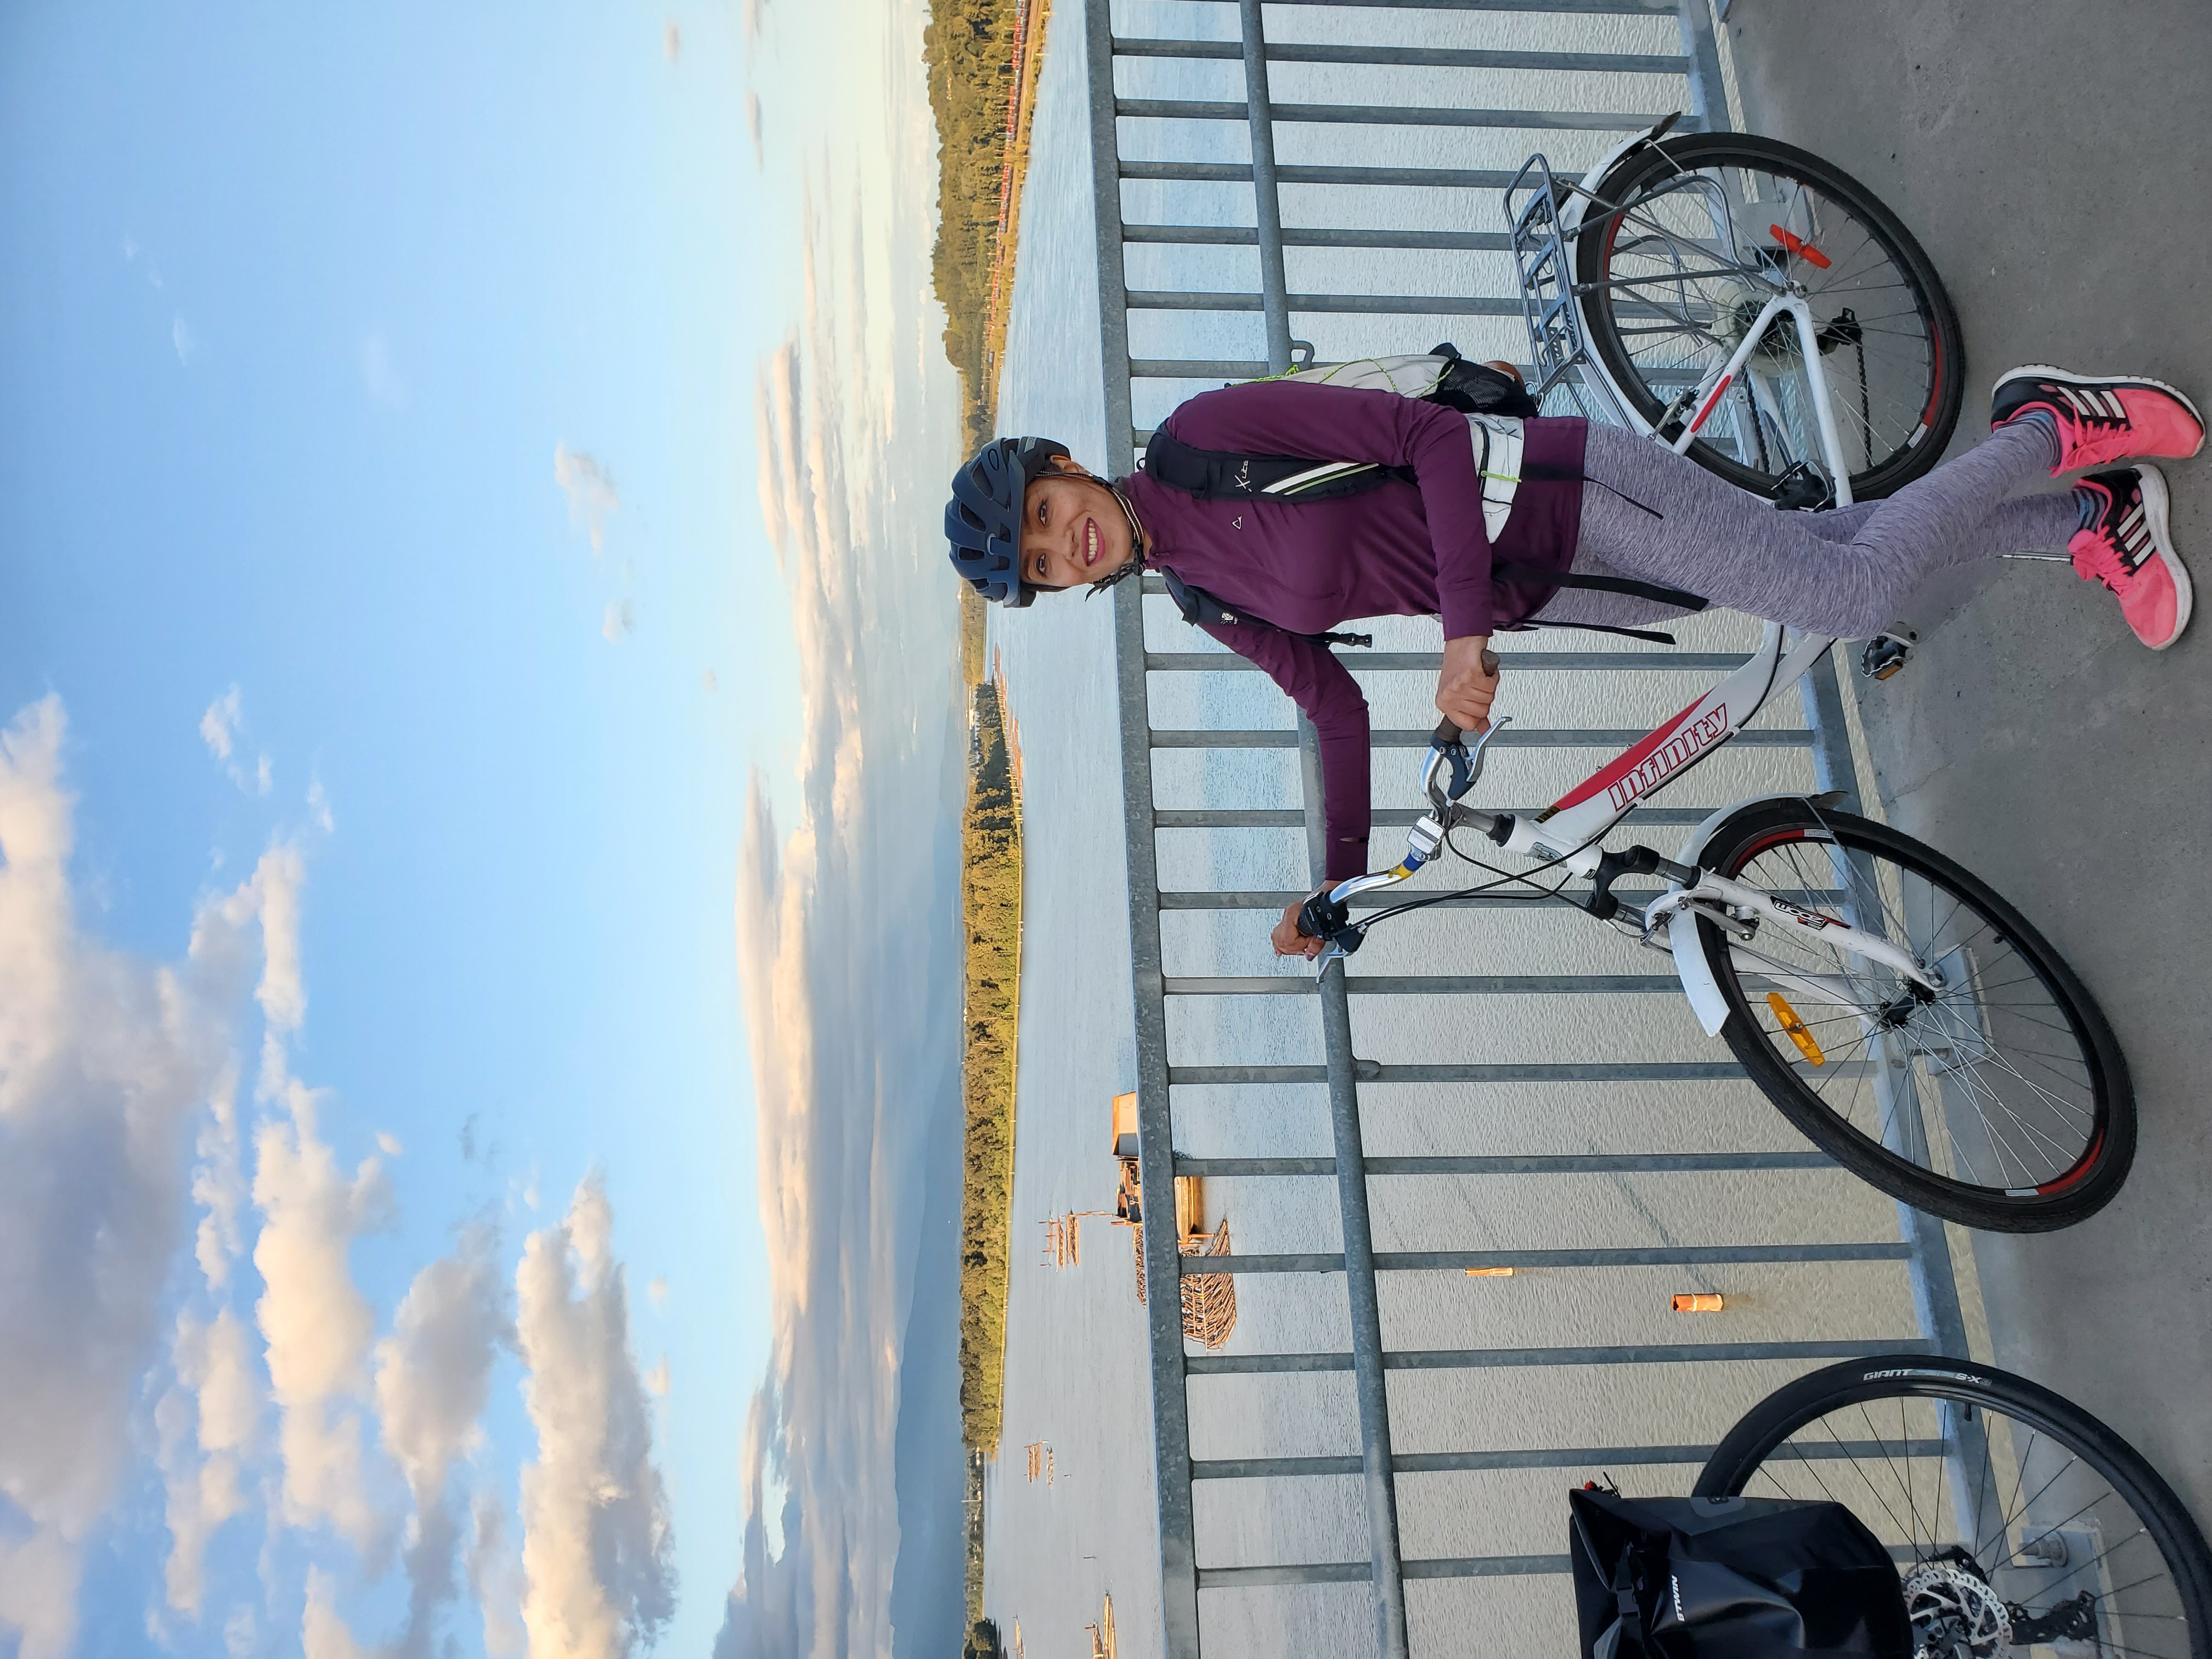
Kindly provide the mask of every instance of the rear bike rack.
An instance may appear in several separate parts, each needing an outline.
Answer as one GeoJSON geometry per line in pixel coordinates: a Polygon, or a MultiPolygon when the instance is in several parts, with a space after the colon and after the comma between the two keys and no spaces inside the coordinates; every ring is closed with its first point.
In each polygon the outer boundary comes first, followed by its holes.
{"type": "Polygon", "coordinates": [[[1503,203],[1523,321],[1529,341],[1534,383],[1530,393],[1540,404],[1553,391],[1563,388],[1572,407],[1559,410],[1623,426],[1631,424],[1601,375],[1592,373],[1590,354],[1574,289],[1565,234],[1559,210],[1577,187],[1556,181],[1543,153],[1532,155],[1504,191],[1503,203]],[[1516,207],[1516,196],[1525,191],[1528,199],[1516,207]]]}

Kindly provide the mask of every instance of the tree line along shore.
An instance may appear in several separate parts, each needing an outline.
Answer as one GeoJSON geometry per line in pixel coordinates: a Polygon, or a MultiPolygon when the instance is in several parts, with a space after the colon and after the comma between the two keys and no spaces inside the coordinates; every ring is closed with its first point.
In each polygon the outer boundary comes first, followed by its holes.
{"type": "Polygon", "coordinates": [[[933,288],[947,318],[944,340],[948,358],[959,374],[964,447],[971,451],[990,435],[1018,235],[1020,193],[1050,0],[933,0],[923,45],[930,99],[939,143],[939,230],[933,254],[933,288]]]}
{"type": "MultiPolygon", "coordinates": [[[[964,586],[960,591],[962,675],[972,695],[969,792],[963,817],[962,892],[964,939],[963,1097],[964,1110],[961,1357],[963,1439],[986,1458],[994,1456],[1000,1436],[1014,1127],[1014,1038],[1018,1015],[1021,858],[1018,759],[1000,694],[985,668],[985,604],[964,586]]],[[[934,287],[947,319],[943,343],[959,378],[963,444],[971,449],[990,434],[1028,137],[1048,0],[932,0],[923,51],[939,146],[939,231],[933,258],[934,287]]]]}
{"type": "Polygon", "coordinates": [[[1020,965],[1021,847],[1018,780],[998,688],[988,681],[974,688],[970,724],[970,778],[963,824],[962,888],[964,948],[963,1090],[964,1127],[962,1228],[960,1362],[963,1440],[988,1457],[1000,1439],[1015,1125],[1015,1080],[1020,965]]]}

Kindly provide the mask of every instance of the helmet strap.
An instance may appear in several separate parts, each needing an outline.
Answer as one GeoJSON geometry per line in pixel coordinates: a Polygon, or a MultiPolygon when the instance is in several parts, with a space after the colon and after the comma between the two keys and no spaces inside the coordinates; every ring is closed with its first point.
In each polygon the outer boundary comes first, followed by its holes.
{"type": "Polygon", "coordinates": [[[1133,538],[1133,564],[1141,566],[1144,562],[1147,542],[1146,535],[1133,505],[1118,485],[1108,480],[1100,479],[1121,507],[1129,525],[1133,538]]]}
{"type": "Polygon", "coordinates": [[[1117,485],[1109,480],[1085,474],[1108,489],[1121,509],[1129,525],[1132,535],[1133,556],[1112,573],[1090,586],[1085,595],[1085,600],[1139,574],[1145,567],[1146,534],[1133,504],[1117,485]]]}

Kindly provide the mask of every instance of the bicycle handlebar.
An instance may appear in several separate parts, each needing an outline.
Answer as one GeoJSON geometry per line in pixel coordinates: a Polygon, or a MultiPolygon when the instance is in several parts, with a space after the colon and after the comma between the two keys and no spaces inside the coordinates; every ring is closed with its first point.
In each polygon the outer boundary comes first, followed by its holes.
{"type": "MultiPolygon", "coordinates": [[[[1296,927],[1302,936],[1326,939],[1330,948],[1322,963],[1358,950],[1364,928],[1349,924],[1348,900],[1358,893],[1404,882],[1437,854],[1449,829],[1455,823],[1476,823],[1487,832],[1498,820],[1456,805],[1480,777],[1486,744],[1510,715],[1486,724],[1471,752],[1463,743],[1464,731],[1449,715],[1439,721],[1431,734],[1429,759],[1423,770],[1422,785],[1432,811],[1410,830],[1407,856],[1390,870],[1368,873],[1322,887],[1300,906],[1296,927]]],[[[1500,665],[1496,653],[1485,647],[1481,665],[1493,676],[1500,665]]]]}

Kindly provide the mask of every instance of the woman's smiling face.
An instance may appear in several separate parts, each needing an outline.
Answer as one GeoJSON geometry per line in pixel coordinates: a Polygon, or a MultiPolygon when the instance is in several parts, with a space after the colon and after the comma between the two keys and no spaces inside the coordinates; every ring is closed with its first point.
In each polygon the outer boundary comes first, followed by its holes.
{"type": "Polygon", "coordinates": [[[1024,521],[1022,547],[1022,579],[1033,586],[1066,588],[1094,585],[1127,563],[1136,555],[1130,521],[1109,489],[1080,472],[1068,458],[1055,457],[1052,467],[1030,483],[1024,499],[1024,521]]]}

